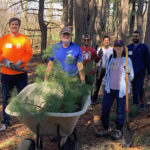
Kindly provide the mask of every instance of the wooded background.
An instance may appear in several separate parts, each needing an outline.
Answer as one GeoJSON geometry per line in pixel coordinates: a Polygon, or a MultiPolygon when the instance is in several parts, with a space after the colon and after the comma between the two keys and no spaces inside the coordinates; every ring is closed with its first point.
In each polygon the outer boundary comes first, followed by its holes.
{"type": "Polygon", "coordinates": [[[87,33],[91,36],[92,44],[95,48],[95,45],[100,43],[103,35],[113,35],[117,38],[122,39],[127,44],[129,41],[134,30],[138,30],[141,34],[140,33],[140,38],[143,43],[147,44],[150,49],[150,41],[149,43],[150,35],[150,4],[149,0],[0,0],[0,19],[1,17],[0,26],[0,36],[2,36],[9,32],[8,25],[8,21],[10,17],[19,17],[22,22],[20,32],[25,34],[30,37],[34,51],[39,50],[41,55],[43,51],[48,45],[53,44],[59,41],[59,32],[61,27],[66,26],[72,26],[74,35],[74,42],[81,45],[81,38],[83,34],[87,33]]]}

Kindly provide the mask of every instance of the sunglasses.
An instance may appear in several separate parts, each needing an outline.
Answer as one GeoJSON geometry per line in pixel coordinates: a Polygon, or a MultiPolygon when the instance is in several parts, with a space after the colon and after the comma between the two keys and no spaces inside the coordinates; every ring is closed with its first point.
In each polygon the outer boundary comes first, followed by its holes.
{"type": "Polygon", "coordinates": [[[84,39],[84,41],[90,41],[90,39],[84,39]]]}
{"type": "Polygon", "coordinates": [[[117,47],[122,47],[124,46],[118,45],[114,46],[117,47]]]}

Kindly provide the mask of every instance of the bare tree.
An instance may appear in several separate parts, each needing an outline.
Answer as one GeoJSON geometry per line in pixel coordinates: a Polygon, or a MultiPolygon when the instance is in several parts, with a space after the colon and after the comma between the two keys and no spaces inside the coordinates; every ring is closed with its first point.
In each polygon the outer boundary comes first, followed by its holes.
{"type": "MultiPolygon", "coordinates": [[[[40,27],[41,33],[41,49],[42,51],[46,49],[47,43],[47,26],[44,21],[44,1],[46,0],[39,0],[39,6],[38,15],[38,19],[40,27]]],[[[42,55],[42,52],[41,53],[42,55]]]]}

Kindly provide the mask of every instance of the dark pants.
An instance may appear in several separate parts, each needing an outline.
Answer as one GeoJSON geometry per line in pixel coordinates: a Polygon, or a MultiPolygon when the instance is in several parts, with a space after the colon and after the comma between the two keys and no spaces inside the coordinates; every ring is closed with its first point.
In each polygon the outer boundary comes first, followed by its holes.
{"type": "Polygon", "coordinates": [[[99,66],[97,70],[97,75],[95,87],[93,96],[92,97],[93,101],[97,101],[98,95],[99,90],[102,82],[103,77],[104,79],[105,73],[105,69],[102,69],[99,77],[98,75],[98,71],[100,68],[99,66]]]}
{"type": "Polygon", "coordinates": [[[104,95],[102,105],[102,116],[101,118],[102,124],[104,128],[104,129],[108,129],[109,127],[109,120],[110,110],[114,100],[115,98],[117,102],[116,116],[117,114],[116,125],[116,129],[121,130],[124,124],[125,118],[125,95],[123,98],[119,98],[119,90],[110,90],[110,93],[105,92],[104,95]]]}
{"type": "Polygon", "coordinates": [[[9,125],[10,119],[9,115],[6,114],[5,109],[8,103],[8,100],[10,97],[11,92],[16,85],[17,90],[18,94],[27,84],[27,74],[25,73],[22,74],[16,75],[10,75],[2,74],[1,76],[2,92],[2,97],[3,113],[3,119],[2,123],[5,124],[9,125]]]}
{"type": "Polygon", "coordinates": [[[133,104],[143,104],[144,102],[145,101],[141,98],[143,98],[144,88],[143,89],[144,83],[144,79],[145,75],[137,77],[135,77],[132,82],[132,86],[133,98],[133,104]]]}

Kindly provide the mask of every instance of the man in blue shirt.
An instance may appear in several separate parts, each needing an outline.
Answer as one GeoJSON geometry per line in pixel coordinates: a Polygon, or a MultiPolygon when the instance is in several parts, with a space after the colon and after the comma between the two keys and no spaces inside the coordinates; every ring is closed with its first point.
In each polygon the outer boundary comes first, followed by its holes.
{"type": "Polygon", "coordinates": [[[60,36],[61,42],[54,45],[53,49],[50,55],[49,60],[47,67],[47,69],[45,77],[45,81],[47,80],[49,75],[52,70],[54,61],[58,64],[60,64],[62,70],[69,76],[74,76],[78,74],[79,73],[81,81],[84,83],[85,81],[85,76],[83,70],[83,62],[82,53],[80,48],[81,47],[71,42],[72,36],[72,31],[69,27],[65,27],[61,29],[60,36]]]}
{"type": "Polygon", "coordinates": [[[133,81],[132,81],[133,99],[133,104],[138,105],[143,109],[144,107],[144,102],[143,98],[144,90],[143,88],[145,75],[147,71],[148,76],[149,74],[150,76],[150,56],[148,47],[144,44],[139,41],[140,33],[138,31],[134,31],[132,37],[133,43],[129,45],[128,46],[128,52],[129,56],[131,59],[133,64],[134,72],[135,76],[133,81]]]}

